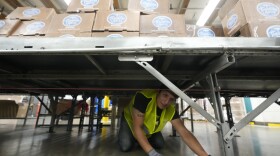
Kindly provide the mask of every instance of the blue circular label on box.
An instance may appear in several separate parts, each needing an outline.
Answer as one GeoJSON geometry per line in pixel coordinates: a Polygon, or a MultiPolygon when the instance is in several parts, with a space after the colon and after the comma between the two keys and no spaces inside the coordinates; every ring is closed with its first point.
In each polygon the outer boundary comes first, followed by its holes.
{"type": "Polygon", "coordinates": [[[267,28],[266,32],[268,37],[280,37],[280,25],[272,25],[274,26],[269,26],[271,27],[267,28]]]}
{"type": "Polygon", "coordinates": [[[82,6],[87,7],[92,7],[98,4],[99,2],[99,0],[81,0],[80,2],[82,6]]]}
{"type": "Polygon", "coordinates": [[[238,16],[235,14],[233,14],[229,19],[227,22],[227,27],[228,29],[232,29],[236,24],[238,20],[238,16]]]}
{"type": "Polygon", "coordinates": [[[76,15],[70,15],[66,17],[63,19],[63,25],[66,27],[75,27],[81,24],[82,20],[82,18],[80,16],[76,15]]]}
{"type": "Polygon", "coordinates": [[[206,28],[200,28],[197,32],[197,36],[200,37],[215,37],[215,35],[214,31],[210,30],[212,29],[206,28]]]}
{"type": "Polygon", "coordinates": [[[262,16],[267,17],[275,17],[279,15],[279,7],[276,5],[272,3],[266,2],[261,2],[263,3],[259,3],[257,6],[257,10],[262,16]]]}
{"type": "Polygon", "coordinates": [[[32,23],[28,25],[27,24],[26,30],[29,31],[35,32],[40,30],[44,28],[45,27],[45,23],[41,21],[37,21],[32,23]]]}
{"type": "Polygon", "coordinates": [[[32,9],[27,9],[23,11],[23,15],[26,16],[31,17],[37,15],[41,13],[41,10],[36,8],[30,8],[32,9]]]}
{"type": "Polygon", "coordinates": [[[157,9],[159,5],[157,1],[155,0],[141,0],[140,3],[141,7],[145,8],[143,9],[146,10],[153,10],[157,9]]]}
{"type": "Polygon", "coordinates": [[[6,22],[2,20],[0,20],[0,28],[3,28],[5,26],[6,22]]]}
{"type": "Polygon", "coordinates": [[[112,25],[120,25],[126,22],[127,18],[127,16],[123,13],[110,13],[112,14],[108,15],[107,20],[107,22],[111,24],[112,25]]]}
{"type": "Polygon", "coordinates": [[[110,38],[122,38],[125,37],[120,34],[111,34],[105,37],[110,38]]]}
{"type": "Polygon", "coordinates": [[[152,21],[152,24],[156,27],[160,29],[165,28],[165,29],[170,27],[171,25],[172,27],[173,22],[172,24],[172,19],[166,16],[159,16],[155,17],[152,21]]]}

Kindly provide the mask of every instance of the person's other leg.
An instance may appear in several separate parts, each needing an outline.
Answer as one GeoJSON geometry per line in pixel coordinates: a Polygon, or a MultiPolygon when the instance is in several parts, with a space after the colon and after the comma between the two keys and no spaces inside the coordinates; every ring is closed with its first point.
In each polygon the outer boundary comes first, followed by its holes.
{"type": "Polygon", "coordinates": [[[130,129],[128,124],[123,115],[122,115],[120,123],[120,127],[118,135],[118,143],[120,147],[121,151],[125,152],[129,151],[133,148],[136,141],[130,129]]]}
{"type": "Polygon", "coordinates": [[[151,136],[148,140],[153,147],[153,148],[158,149],[163,148],[164,146],[164,144],[165,142],[161,132],[158,132],[151,135],[151,136]]]}

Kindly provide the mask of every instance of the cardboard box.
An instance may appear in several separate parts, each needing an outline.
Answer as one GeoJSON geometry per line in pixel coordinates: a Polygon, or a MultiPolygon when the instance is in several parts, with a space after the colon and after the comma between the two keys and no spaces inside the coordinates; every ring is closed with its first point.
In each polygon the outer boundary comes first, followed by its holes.
{"type": "Polygon", "coordinates": [[[129,37],[139,37],[139,32],[94,32],[93,34],[92,32],[92,37],[103,37],[114,38],[129,37]]]}
{"type": "Polygon", "coordinates": [[[95,18],[95,13],[83,13],[79,14],[59,14],[54,16],[52,20],[50,28],[47,33],[48,34],[59,33],[69,31],[75,31],[80,33],[91,32],[95,18]]]}
{"type": "Polygon", "coordinates": [[[50,20],[33,20],[31,21],[21,21],[16,31],[13,32],[15,33],[12,33],[12,36],[44,36],[46,33],[50,25],[50,20]]]}
{"type": "Polygon", "coordinates": [[[264,20],[275,20],[280,19],[279,8],[280,10],[280,1],[278,0],[240,0],[235,6],[225,17],[222,21],[222,23],[224,31],[225,36],[234,36],[235,33],[241,28],[249,22],[264,20]]]}
{"type": "Polygon", "coordinates": [[[28,104],[26,103],[20,103],[22,104],[18,104],[18,109],[16,117],[19,118],[25,118],[26,114],[28,110],[28,104]]]}
{"type": "Polygon", "coordinates": [[[146,34],[150,34],[153,36],[155,36],[151,34],[158,34],[163,35],[165,34],[169,36],[176,36],[181,34],[186,35],[185,23],[185,19],[184,15],[174,14],[154,14],[152,15],[141,15],[140,20],[140,33],[143,37],[145,33],[146,34]]]}
{"type": "Polygon", "coordinates": [[[223,32],[223,28],[222,27],[206,26],[201,27],[196,25],[188,25],[187,23],[186,28],[186,35],[187,33],[186,37],[222,37],[224,36],[223,32]]]}
{"type": "Polygon", "coordinates": [[[67,9],[67,12],[71,13],[72,12],[93,12],[98,10],[99,11],[103,10],[107,11],[111,10],[111,8],[113,5],[113,1],[111,0],[72,0],[67,9]]]}
{"type": "Polygon", "coordinates": [[[226,0],[222,7],[219,9],[218,15],[221,20],[226,16],[228,12],[232,9],[239,0],[226,0]]]}
{"type": "Polygon", "coordinates": [[[5,19],[6,16],[4,15],[0,12],[0,19],[5,19]]]}
{"type": "Polygon", "coordinates": [[[14,100],[0,100],[0,118],[15,118],[18,110],[18,106],[14,100]]]}
{"type": "Polygon", "coordinates": [[[91,37],[91,32],[87,33],[82,33],[74,31],[70,32],[72,31],[65,31],[67,32],[54,33],[50,34],[46,34],[46,37],[58,37],[65,38],[80,37],[91,37]]]}
{"type": "Polygon", "coordinates": [[[52,16],[56,14],[55,10],[52,8],[48,8],[42,7],[38,8],[26,7],[18,7],[5,18],[9,19],[13,19],[28,20],[44,20],[52,18],[52,16]]]}
{"type": "Polygon", "coordinates": [[[93,27],[93,31],[120,31],[135,32],[133,31],[139,32],[139,26],[140,12],[134,11],[98,11],[96,15],[96,19],[93,27]]]}
{"type": "Polygon", "coordinates": [[[277,20],[273,21],[267,21],[251,22],[247,24],[243,27],[240,30],[240,36],[245,37],[280,37],[280,20],[277,20]]]}
{"type": "Polygon", "coordinates": [[[139,11],[146,14],[159,13],[166,14],[164,13],[169,13],[170,1],[168,0],[128,0],[128,10],[135,11],[139,11]]]}
{"type": "MultiPolygon", "coordinates": [[[[58,104],[57,105],[56,113],[57,115],[61,115],[63,113],[69,110],[70,111],[72,104],[72,100],[68,100],[64,99],[63,100],[59,100],[58,104]]],[[[81,106],[80,108],[78,105],[74,107],[74,115],[80,115],[81,110],[81,106]]]]}
{"type": "Polygon", "coordinates": [[[143,33],[145,34],[140,34],[140,37],[186,37],[186,34],[181,34],[167,33],[151,33],[147,34],[143,33]]]}
{"type": "Polygon", "coordinates": [[[71,100],[60,100],[57,105],[56,114],[59,115],[63,113],[71,108],[72,102],[71,100]]]}
{"type": "Polygon", "coordinates": [[[18,26],[20,24],[20,20],[15,20],[3,19],[5,20],[0,20],[0,36],[8,36],[12,34],[18,26]]]}

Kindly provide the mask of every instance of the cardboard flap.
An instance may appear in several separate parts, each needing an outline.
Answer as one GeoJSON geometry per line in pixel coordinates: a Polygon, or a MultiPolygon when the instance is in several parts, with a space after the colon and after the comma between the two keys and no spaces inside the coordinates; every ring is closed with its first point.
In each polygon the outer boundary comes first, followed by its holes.
{"type": "Polygon", "coordinates": [[[3,20],[0,20],[0,35],[7,36],[11,35],[18,27],[20,25],[20,21],[18,20],[12,20],[7,19],[3,20]]]}
{"type": "Polygon", "coordinates": [[[78,8],[77,11],[82,12],[86,12],[87,13],[88,12],[92,12],[97,11],[100,9],[98,8],[78,8]]]}
{"type": "Polygon", "coordinates": [[[141,13],[150,14],[160,13],[162,14],[169,13],[170,1],[168,0],[155,0],[151,1],[135,0],[129,0],[128,3],[128,10],[135,11],[140,11],[141,13]]]}
{"type": "Polygon", "coordinates": [[[95,24],[94,22],[93,30],[94,32],[99,31],[130,31],[132,32],[137,31],[135,32],[139,31],[140,12],[124,11],[98,11],[96,17],[95,24]]]}
{"type": "Polygon", "coordinates": [[[19,26],[17,30],[11,35],[16,36],[21,36],[19,35],[27,36],[44,35],[45,35],[49,27],[50,20],[35,20],[33,21],[22,21],[19,26]]]}
{"type": "Polygon", "coordinates": [[[140,24],[140,33],[164,33],[164,32],[168,33],[185,34],[186,32],[185,24],[184,15],[174,14],[155,14],[151,15],[141,15],[140,24]]]}
{"type": "Polygon", "coordinates": [[[52,8],[48,8],[42,7],[38,8],[28,7],[18,7],[5,18],[9,19],[13,19],[28,20],[43,20],[52,18],[52,16],[56,14],[55,10],[52,8]]]}
{"type": "Polygon", "coordinates": [[[151,30],[152,33],[161,33],[165,32],[170,33],[171,32],[175,32],[175,30],[173,29],[168,29],[162,30],[159,29],[155,30],[151,30]]]}
{"type": "Polygon", "coordinates": [[[105,29],[105,31],[126,31],[129,29],[125,26],[107,26],[109,27],[104,27],[105,29]]]}
{"type": "Polygon", "coordinates": [[[88,12],[93,12],[102,10],[109,11],[111,8],[113,4],[113,1],[111,0],[98,0],[100,1],[92,0],[72,0],[67,9],[68,14],[69,13],[88,12]]]}
{"type": "Polygon", "coordinates": [[[227,35],[230,36],[234,35],[236,31],[240,29],[243,25],[242,26],[240,22],[237,22],[235,26],[227,32],[227,35]]]}
{"type": "Polygon", "coordinates": [[[81,33],[87,32],[91,32],[95,18],[95,13],[82,13],[78,14],[59,14],[55,16],[54,17],[51,23],[51,25],[47,33],[59,33],[62,31],[67,31],[71,30],[74,31],[78,31],[81,33]]]}

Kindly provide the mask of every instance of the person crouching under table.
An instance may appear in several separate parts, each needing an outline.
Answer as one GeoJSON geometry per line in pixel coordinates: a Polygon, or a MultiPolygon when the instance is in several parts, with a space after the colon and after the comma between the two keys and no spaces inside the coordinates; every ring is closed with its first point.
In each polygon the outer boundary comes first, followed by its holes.
{"type": "Polygon", "coordinates": [[[164,147],[164,139],[161,131],[169,120],[185,143],[185,144],[189,146],[191,150],[199,156],[206,156],[208,155],[201,145],[195,137],[184,125],[182,120],[180,119],[179,114],[175,109],[175,102],[177,95],[170,90],[164,89],[160,90],[143,90],[136,93],[133,97],[129,104],[124,109],[123,114],[121,118],[120,127],[118,135],[118,141],[121,151],[126,152],[132,150],[136,142],[140,145],[145,152],[150,156],[163,156],[155,150],[164,147]]]}

